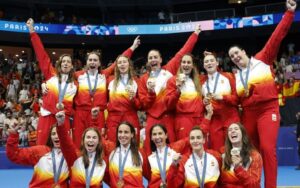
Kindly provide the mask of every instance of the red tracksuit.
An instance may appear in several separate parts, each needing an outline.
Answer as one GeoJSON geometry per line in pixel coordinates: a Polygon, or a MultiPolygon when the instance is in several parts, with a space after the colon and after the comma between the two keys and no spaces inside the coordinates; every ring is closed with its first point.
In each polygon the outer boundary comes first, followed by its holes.
{"type": "MultiPolygon", "coordinates": [[[[181,187],[188,188],[203,188],[199,184],[197,178],[196,172],[194,167],[192,154],[190,153],[186,153],[186,154],[182,156],[178,165],[179,166],[171,165],[170,167],[167,178],[167,183],[168,187],[177,188],[183,188],[181,187]]],[[[220,175],[220,170],[219,166],[220,161],[217,159],[220,159],[219,154],[218,152],[207,150],[209,151],[205,151],[205,152],[207,156],[207,161],[205,174],[204,185],[205,188],[212,188],[216,187],[217,182],[220,175]]],[[[204,157],[201,158],[195,154],[195,157],[199,173],[201,178],[203,170],[204,157]]]]}
{"type": "MultiPolygon", "coordinates": [[[[167,87],[166,104],[169,109],[175,109],[175,134],[177,140],[182,139],[189,136],[191,129],[196,125],[208,125],[209,123],[208,119],[203,119],[203,104],[202,99],[200,95],[196,90],[193,80],[190,78],[187,79],[179,92],[176,86],[176,76],[174,76],[168,80],[167,87]]],[[[207,126],[201,126],[205,133],[207,126]]]]}
{"type": "MultiPolygon", "coordinates": [[[[53,165],[52,159],[51,150],[48,146],[42,145],[33,146],[28,148],[18,148],[19,138],[19,134],[10,134],[7,142],[6,149],[7,157],[13,162],[19,164],[26,165],[30,165],[34,166],[33,176],[29,184],[29,187],[32,188],[51,187],[55,184],[54,180],[53,165]]],[[[62,170],[57,183],[63,188],[68,188],[68,180],[69,174],[68,167],[65,161],[62,166],[62,170]]],[[[60,156],[59,158],[56,158],[56,163],[57,169],[60,162],[60,158],[62,157],[62,153],[58,154],[60,155],[55,155],[56,157],[60,156]]]]}
{"type": "MultiPolygon", "coordinates": [[[[162,182],[160,173],[158,165],[156,156],[156,152],[152,152],[148,157],[148,163],[145,164],[144,172],[143,173],[148,180],[148,188],[158,188],[162,182]]],[[[166,176],[168,176],[169,169],[171,166],[174,154],[177,153],[182,153],[183,150],[188,150],[190,146],[190,145],[187,139],[182,139],[182,140],[175,142],[171,143],[168,147],[167,157],[166,164],[166,176]]],[[[163,164],[164,150],[163,148],[162,151],[158,151],[158,154],[160,159],[160,163],[163,164]]]]}
{"type": "MultiPolygon", "coordinates": [[[[260,149],[262,155],[264,168],[265,180],[265,187],[267,188],[276,187],[277,174],[276,144],[280,120],[278,98],[278,94],[274,80],[274,73],[272,68],[274,60],[276,59],[277,54],[281,42],[286,35],[293,21],[294,16],[294,12],[290,11],[286,11],[283,18],[280,22],[262,50],[250,59],[250,72],[248,81],[249,97],[245,97],[244,92],[244,88],[241,82],[239,74],[240,70],[236,75],[236,87],[237,93],[240,98],[241,104],[243,108],[242,118],[242,122],[247,130],[247,132],[255,146],[260,149]]],[[[247,71],[246,68],[242,70],[244,80],[245,79],[247,71]]]]}
{"type": "Polygon", "coordinates": [[[147,155],[151,152],[150,147],[150,130],[153,125],[158,123],[163,124],[166,128],[168,132],[168,137],[171,143],[175,141],[174,124],[174,116],[173,112],[169,112],[166,105],[165,101],[166,93],[166,88],[167,82],[172,76],[176,74],[179,67],[181,59],[186,53],[190,53],[193,49],[198,39],[198,34],[193,33],[189,38],[181,50],[164,66],[162,68],[159,74],[155,80],[155,93],[151,92],[148,92],[147,85],[147,81],[149,77],[149,73],[144,74],[140,79],[141,83],[139,90],[139,96],[141,100],[143,107],[147,114],[146,136],[145,145],[147,155]]]}
{"type": "Polygon", "coordinates": [[[219,187],[224,188],[260,188],[261,179],[262,163],[262,159],[260,154],[255,150],[253,150],[250,155],[251,159],[251,163],[249,165],[246,169],[241,166],[236,168],[232,166],[230,170],[225,170],[222,166],[221,174],[219,180],[219,187]]]}
{"type": "MultiPolygon", "coordinates": [[[[101,131],[101,127],[103,129],[105,124],[104,111],[107,107],[107,78],[114,72],[115,63],[108,68],[97,74],[98,77],[96,90],[93,99],[92,103],[92,98],[89,92],[88,78],[87,77],[86,71],[79,71],[75,73],[76,78],[78,81],[79,86],[77,95],[76,95],[74,100],[75,104],[74,126],[73,135],[73,139],[76,146],[79,147],[82,133],[87,128],[91,126],[90,124],[95,122],[101,131]],[[94,107],[99,107],[100,109],[97,119],[92,119],[91,110],[94,107]]],[[[130,58],[133,52],[130,48],[123,52],[123,56],[124,55],[130,58]]],[[[94,87],[96,76],[90,75],[89,74],[92,88],[94,87]]]]}
{"type": "MultiPolygon", "coordinates": [[[[58,102],[59,89],[58,88],[58,77],[56,76],[56,72],[46,51],[45,50],[43,45],[38,35],[35,32],[30,34],[32,43],[37,59],[39,63],[39,66],[44,76],[46,81],[46,85],[49,90],[47,94],[43,95],[43,104],[41,108],[41,115],[39,118],[37,129],[37,145],[45,145],[50,131],[51,126],[56,123],[55,115],[58,111],[56,105],[58,102]]],[[[77,85],[73,82],[68,85],[63,101],[65,114],[66,114],[66,119],[69,119],[73,112],[73,99],[77,91],[77,85]]],[[[63,89],[66,82],[62,80],[61,87],[63,89]]],[[[68,127],[70,127],[70,122],[66,121],[68,127]]]]}
{"type": "Polygon", "coordinates": [[[213,108],[213,115],[210,122],[209,127],[209,141],[207,145],[211,149],[218,151],[222,147],[224,146],[228,126],[233,123],[240,122],[240,120],[237,108],[238,102],[238,97],[236,92],[234,76],[230,73],[217,72],[212,75],[206,76],[201,79],[202,85],[202,95],[205,96],[208,94],[207,85],[207,81],[209,77],[209,82],[210,93],[214,88],[215,82],[217,74],[219,73],[219,76],[216,89],[215,94],[222,95],[224,100],[211,100],[213,108]]]}
{"type": "Polygon", "coordinates": [[[130,123],[135,127],[136,131],[137,140],[139,141],[139,137],[140,127],[139,120],[137,114],[137,110],[139,110],[141,105],[138,96],[137,92],[138,86],[138,80],[134,80],[132,84],[131,85],[134,89],[136,93],[136,95],[134,98],[130,99],[126,90],[126,86],[124,86],[120,80],[118,84],[117,85],[116,90],[114,90],[114,85],[115,79],[111,79],[111,80],[108,87],[109,93],[109,100],[107,108],[108,109],[107,126],[107,136],[108,140],[115,142],[116,142],[117,138],[116,137],[116,131],[118,126],[122,121],[126,121],[130,123]]]}
{"type": "MultiPolygon", "coordinates": [[[[85,188],[86,186],[86,181],[85,168],[82,155],[75,145],[72,141],[65,128],[65,124],[57,127],[57,131],[60,141],[61,145],[61,149],[70,170],[70,187],[79,188],[85,188]]],[[[92,176],[90,180],[90,188],[101,188],[102,186],[102,182],[105,175],[107,164],[106,157],[102,155],[103,159],[102,164],[96,163],[94,171],[92,176]]],[[[91,155],[89,159],[90,160],[89,171],[90,172],[94,157],[95,157],[95,152],[94,152],[89,155],[91,155]]],[[[114,146],[108,144],[102,143],[103,151],[108,151],[108,149],[114,146]]]]}

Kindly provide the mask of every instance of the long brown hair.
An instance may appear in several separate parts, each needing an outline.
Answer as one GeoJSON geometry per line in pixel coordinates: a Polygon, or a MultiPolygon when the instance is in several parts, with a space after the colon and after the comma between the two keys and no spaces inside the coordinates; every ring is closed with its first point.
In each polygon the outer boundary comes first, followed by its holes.
{"type": "Polygon", "coordinates": [[[128,76],[128,82],[131,86],[133,84],[135,73],[133,66],[133,64],[132,60],[128,57],[122,54],[118,56],[115,61],[116,63],[114,74],[115,78],[114,77],[113,90],[115,92],[118,85],[120,81],[121,77],[120,72],[117,66],[117,62],[120,57],[124,57],[127,58],[127,59],[129,63],[128,76]]]}
{"type": "Polygon", "coordinates": [[[101,166],[103,163],[103,157],[104,153],[102,144],[101,139],[101,135],[98,129],[94,127],[86,128],[82,135],[81,144],[80,149],[82,154],[83,160],[83,161],[85,168],[88,168],[89,166],[89,158],[88,153],[86,149],[84,144],[84,140],[85,136],[88,131],[95,131],[98,136],[99,142],[96,148],[96,152],[95,156],[98,164],[101,166]]]}
{"type": "MultiPolygon", "coordinates": [[[[127,125],[130,129],[131,134],[133,134],[133,138],[132,136],[130,143],[130,148],[132,155],[132,157],[133,165],[137,166],[141,166],[141,160],[138,149],[138,144],[137,142],[135,129],[131,123],[124,121],[118,125],[116,133],[116,138],[118,138],[118,131],[120,126],[123,125],[127,125]]],[[[117,140],[116,147],[120,147],[121,144],[120,143],[118,139],[117,140]]]]}
{"type": "MultiPolygon", "coordinates": [[[[202,95],[201,88],[202,87],[199,79],[199,74],[196,66],[195,65],[195,60],[194,56],[190,53],[187,53],[182,56],[181,60],[181,62],[184,56],[190,56],[192,58],[193,68],[191,73],[190,76],[193,81],[195,85],[196,90],[199,94],[200,96],[202,95]]],[[[177,77],[181,72],[182,74],[182,70],[181,67],[180,67],[177,72],[177,77]]]]}
{"type": "MultiPolygon", "coordinates": [[[[61,83],[62,75],[61,77],[62,72],[61,71],[61,67],[62,61],[64,57],[70,57],[71,61],[72,65],[73,64],[71,55],[69,54],[62,54],[56,62],[56,63],[55,67],[57,71],[57,75],[60,83],[61,83]]],[[[68,78],[67,82],[70,83],[74,81],[74,74],[75,72],[74,67],[73,67],[68,74],[68,78]]]]}
{"type": "MultiPolygon", "coordinates": [[[[250,156],[251,152],[254,148],[250,141],[248,136],[244,127],[241,123],[237,122],[238,123],[232,123],[238,125],[241,131],[242,135],[242,147],[240,153],[240,155],[242,159],[242,164],[245,168],[250,160],[250,156]]],[[[228,130],[227,133],[225,143],[225,149],[224,166],[225,170],[229,170],[231,166],[232,162],[231,157],[231,149],[233,148],[232,144],[229,139],[228,134],[228,130]]]]}
{"type": "Polygon", "coordinates": [[[57,127],[57,124],[53,124],[50,129],[50,130],[46,144],[46,146],[47,146],[52,149],[54,147],[53,142],[51,137],[52,131],[53,129],[57,127]]]}

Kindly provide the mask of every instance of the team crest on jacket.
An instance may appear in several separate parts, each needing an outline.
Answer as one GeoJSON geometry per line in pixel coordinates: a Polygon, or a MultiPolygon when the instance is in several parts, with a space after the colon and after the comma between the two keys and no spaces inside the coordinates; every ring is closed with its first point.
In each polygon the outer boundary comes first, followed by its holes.
{"type": "Polygon", "coordinates": [[[211,161],[211,166],[215,166],[215,165],[214,161],[211,161]]]}
{"type": "Polygon", "coordinates": [[[222,78],[221,83],[222,84],[224,84],[224,80],[222,78]]]}

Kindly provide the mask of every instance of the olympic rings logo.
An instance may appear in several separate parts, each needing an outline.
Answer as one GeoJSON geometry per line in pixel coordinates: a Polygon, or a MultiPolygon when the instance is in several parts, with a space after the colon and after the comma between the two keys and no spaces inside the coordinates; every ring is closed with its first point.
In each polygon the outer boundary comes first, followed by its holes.
{"type": "Polygon", "coordinates": [[[127,27],[127,31],[130,33],[134,33],[137,32],[138,28],[136,27],[127,27]]]}

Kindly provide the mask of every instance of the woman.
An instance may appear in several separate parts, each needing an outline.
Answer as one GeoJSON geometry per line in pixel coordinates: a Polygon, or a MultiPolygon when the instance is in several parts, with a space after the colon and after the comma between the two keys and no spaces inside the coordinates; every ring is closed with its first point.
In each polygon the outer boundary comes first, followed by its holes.
{"type": "Polygon", "coordinates": [[[169,144],[168,134],[167,133],[167,129],[162,124],[156,124],[151,127],[150,131],[151,145],[152,154],[148,155],[148,161],[150,166],[146,166],[144,174],[148,180],[148,188],[167,187],[167,178],[170,165],[171,165],[173,156],[177,156],[181,152],[187,148],[187,140],[182,140],[169,144]]]}
{"type": "MultiPolygon", "coordinates": [[[[79,86],[78,92],[74,100],[75,102],[74,127],[73,136],[74,142],[78,148],[80,145],[80,139],[83,132],[91,124],[97,124],[97,126],[101,131],[104,135],[104,123],[105,125],[104,111],[107,106],[107,86],[108,84],[107,79],[114,72],[115,63],[106,69],[101,71],[101,60],[102,54],[96,51],[91,51],[87,56],[86,69],[75,73],[76,78],[78,82],[79,86]]],[[[122,54],[130,58],[133,52],[140,44],[139,37],[136,37],[131,47],[126,50],[122,54]]]]}
{"type": "MultiPolygon", "coordinates": [[[[176,74],[179,68],[180,64],[180,60],[184,54],[189,53],[193,50],[194,46],[198,40],[198,36],[201,31],[200,25],[196,27],[195,31],[189,38],[183,47],[176,54],[165,66],[161,66],[162,62],[162,58],[160,52],[154,49],[149,51],[147,59],[148,59],[147,65],[151,68],[151,72],[143,75],[140,80],[141,82],[139,89],[139,96],[141,100],[143,109],[147,114],[147,118],[146,135],[149,135],[151,127],[155,124],[160,123],[165,125],[168,131],[170,141],[173,142],[176,140],[174,130],[174,120],[173,113],[169,112],[165,102],[167,81],[174,75],[176,74]]],[[[150,139],[146,137],[145,143],[146,149],[146,153],[149,154],[151,153],[151,149],[147,147],[149,147],[150,139]]]]}
{"type": "Polygon", "coordinates": [[[251,58],[248,57],[244,49],[238,46],[233,46],[229,49],[228,53],[233,63],[237,65],[240,70],[235,74],[236,84],[236,90],[243,108],[241,120],[256,148],[259,148],[264,162],[265,188],[276,187],[277,181],[277,166],[276,147],[278,131],[280,122],[278,98],[278,94],[274,80],[273,63],[276,58],[281,42],[286,35],[293,21],[296,7],[296,2],[293,0],[287,0],[286,3],[287,11],[264,47],[261,51],[251,58]]]}
{"type": "Polygon", "coordinates": [[[121,122],[117,128],[116,136],[118,139],[116,143],[116,147],[111,153],[109,159],[109,167],[110,183],[110,187],[114,188],[117,187],[132,187],[143,188],[143,159],[142,155],[138,149],[138,143],[136,137],[136,132],[134,126],[127,122],[121,122]]]}
{"type": "Polygon", "coordinates": [[[220,179],[220,187],[229,188],[260,188],[261,175],[262,167],[262,160],[261,156],[257,150],[252,146],[246,132],[245,128],[239,123],[232,123],[228,128],[225,144],[225,151],[222,156],[223,162],[220,179]]]}
{"type": "Polygon", "coordinates": [[[107,126],[107,138],[111,141],[116,142],[116,131],[117,127],[121,122],[126,121],[130,123],[130,124],[134,126],[136,133],[138,141],[139,139],[139,133],[140,129],[139,120],[136,111],[140,109],[140,102],[138,96],[136,95],[138,87],[138,82],[134,74],[134,70],[130,59],[124,55],[119,55],[116,60],[115,75],[111,80],[108,85],[109,95],[108,109],[107,126]]]}
{"type": "Polygon", "coordinates": [[[166,102],[168,109],[172,110],[175,109],[175,134],[177,140],[181,139],[186,138],[193,127],[202,123],[202,125],[208,125],[210,118],[212,114],[207,114],[203,120],[203,108],[204,108],[201,95],[201,86],[198,73],[197,68],[194,63],[194,59],[192,54],[185,54],[181,60],[180,67],[177,73],[177,75],[170,78],[167,84],[167,89],[166,102]]]}
{"type": "Polygon", "coordinates": [[[227,128],[231,123],[239,121],[238,106],[238,98],[236,93],[234,76],[230,73],[220,72],[218,71],[218,67],[219,63],[216,58],[212,53],[204,52],[204,56],[203,65],[207,73],[208,74],[201,79],[202,85],[202,95],[206,97],[204,97],[204,104],[212,104],[213,108],[213,115],[209,124],[209,144],[208,146],[210,149],[217,150],[224,146],[226,134],[227,134],[227,128]]]}
{"type": "Polygon", "coordinates": [[[19,141],[19,137],[18,130],[19,126],[9,130],[9,137],[7,141],[6,150],[7,157],[13,162],[19,164],[26,165],[30,165],[34,166],[33,176],[29,184],[29,188],[46,187],[61,187],[68,188],[68,183],[69,171],[60,147],[60,141],[57,134],[56,125],[55,125],[50,128],[50,133],[47,138],[47,142],[46,145],[39,145],[26,148],[19,148],[18,145],[19,141]]]}
{"type": "MultiPolygon", "coordinates": [[[[50,131],[51,125],[56,124],[55,114],[59,111],[64,110],[67,116],[67,120],[73,111],[73,99],[77,91],[77,87],[74,81],[74,76],[73,78],[74,71],[70,54],[65,54],[61,55],[56,63],[56,67],[54,68],[51,63],[51,61],[39,37],[34,29],[34,21],[30,18],[26,23],[29,30],[32,44],[41,70],[45,78],[46,82],[46,87],[49,89],[47,93],[43,95],[43,104],[40,111],[41,115],[39,118],[37,130],[37,144],[42,145],[46,144],[46,138],[50,131]]],[[[70,122],[66,120],[67,129],[71,128],[70,127],[70,122]]]]}
{"type": "Polygon", "coordinates": [[[215,187],[218,180],[220,174],[219,165],[216,152],[210,151],[205,151],[204,147],[205,139],[203,132],[199,126],[197,126],[192,128],[189,135],[189,141],[191,146],[192,152],[191,154],[187,154],[182,157],[179,155],[173,157],[173,161],[169,171],[168,178],[167,176],[168,182],[168,187],[187,187],[185,188],[194,187],[198,187],[202,188],[207,187],[205,188],[215,187]]]}
{"type": "Polygon", "coordinates": [[[70,187],[82,188],[89,187],[94,188],[98,188],[102,187],[102,182],[104,175],[106,167],[106,163],[103,158],[104,158],[104,151],[101,140],[101,136],[99,131],[96,127],[87,128],[83,133],[81,141],[80,151],[78,151],[67,132],[65,125],[65,115],[63,111],[61,111],[56,114],[58,125],[57,132],[59,137],[61,141],[61,149],[70,170],[70,187]]]}

